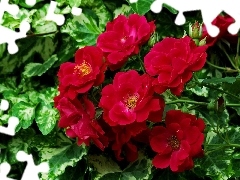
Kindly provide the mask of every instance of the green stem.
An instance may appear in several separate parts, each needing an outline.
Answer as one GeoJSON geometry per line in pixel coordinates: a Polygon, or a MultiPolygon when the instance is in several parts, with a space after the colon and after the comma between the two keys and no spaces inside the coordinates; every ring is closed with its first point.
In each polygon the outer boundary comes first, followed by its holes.
{"type": "Polygon", "coordinates": [[[138,61],[139,60],[141,68],[144,73],[146,73],[144,66],[143,60],[141,59],[140,52],[137,56],[138,61]]]}
{"type": "Polygon", "coordinates": [[[240,101],[240,98],[237,96],[233,94],[218,88],[217,88],[214,86],[201,82],[198,81],[198,78],[194,72],[193,77],[195,81],[198,85],[207,87],[211,89],[213,89],[228,95],[231,96],[236,99],[240,101]]]}
{"type": "Polygon", "coordinates": [[[235,98],[240,101],[240,98],[237,96],[233,94],[218,88],[217,88],[214,86],[203,83],[201,83],[202,85],[211,89],[214,89],[218,91],[233,97],[234,98],[235,98]]]}
{"type": "Polygon", "coordinates": [[[225,67],[221,67],[211,63],[212,62],[206,61],[207,64],[217,69],[223,70],[229,73],[239,72],[240,71],[236,70],[226,67],[225,69],[225,67]]]}
{"type": "Polygon", "coordinates": [[[35,34],[29,34],[25,37],[23,38],[28,38],[38,36],[43,36],[51,34],[54,34],[58,32],[59,31],[52,31],[50,32],[43,33],[35,34]]]}
{"type": "Polygon", "coordinates": [[[208,105],[208,103],[204,102],[200,102],[189,100],[183,100],[180,99],[176,100],[164,103],[167,105],[169,104],[184,103],[192,104],[203,105],[208,105]]]}
{"type": "Polygon", "coordinates": [[[227,57],[233,67],[237,70],[238,70],[238,68],[233,62],[231,58],[228,54],[224,48],[222,48],[222,50],[227,57]]]}
{"type": "Polygon", "coordinates": [[[238,36],[237,49],[235,60],[236,60],[236,65],[238,69],[239,66],[239,56],[240,42],[240,36],[238,36]]]}
{"type": "MultiPolygon", "coordinates": [[[[204,105],[205,106],[209,104],[208,102],[202,102],[189,100],[181,99],[177,99],[179,100],[175,100],[164,103],[167,105],[171,104],[184,103],[193,104],[200,105],[204,105]]],[[[230,104],[226,104],[226,106],[231,107],[240,107],[240,104],[234,104],[228,103],[230,104]]]]}

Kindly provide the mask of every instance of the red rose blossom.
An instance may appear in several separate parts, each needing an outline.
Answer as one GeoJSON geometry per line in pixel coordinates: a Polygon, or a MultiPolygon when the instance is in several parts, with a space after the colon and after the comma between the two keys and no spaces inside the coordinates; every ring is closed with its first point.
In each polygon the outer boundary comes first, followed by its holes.
{"type": "Polygon", "coordinates": [[[66,128],[66,135],[72,138],[78,137],[78,145],[80,145],[84,143],[89,146],[91,140],[92,141],[94,142],[96,146],[103,150],[108,144],[108,139],[104,136],[104,132],[95,119],[95,110],[94,106],[92,102],[88,100],[86,96],[85,96],[80,99],[79,101],[78,99],[70,100],[68,98],[64,97],[59,100],[58,103],[57,109],[59,110],[60,114],[60,119],[58,125],[58,126],[62,128],[66,128]]]}
{"type": "Polygon", "coordinates": [[[206,29],[206,27],[203,23],[202,30],[203,30],[202,35],[202,39],[206,37],[206,45],[211,46],[213,46],[219,39],[223,38],[227,40],[232,43],[237,43],[238,35],[233,35],[228,32],[228,28],[230,24],[234,23],[234,19],[230,16],[228,15],[224,16],[220,15],[216,17],[212,23],[212,24],[217,26],[220,30],[220,32],[217,37],[211,37],[208,33],[206,29]]]}
{"type": "Polygon", "coordinates": [[[104,71],[107,69],[103,60],[103,55],[102,51],[98,48],[93,46],[87,46],[83,48],[78,50],[77,51],[75,55],[75,61],[74,63],[70,62],[63,63],[60,67],[60,69],[58,73],[59,81],[60,81],[59,88],[60,93],[67,97],[71,99],[74,99],[77,95],[79,93],[86,93],[92,86],[96,86],[101,84],[103,82],[104,78],[104,71]]]}
{"type": "Polygon", "coordinates": [[[154,92],[151,85],[152,80],[147,74],[139,75],[137,71],[131,70],[127,72],[120,72],[116,74],[114,78],[113,83],[106,86],[102,89],[102,96],[100,100],[99,107],[103,108],[103,119],[111,126],[121,125],[125,125],[130,124],[134,122],[142,122],[148,119],[154,121],[161,121],[164,105],[164,101],[159,97],[154,97],[154,92]]]}
{"type": "Polygon", "coordinates": [[[97,46],[102,49],[106,56],[106,60],[108,65],[111,70],[115,70],[120,68],[126,62],[128,57],[132,55],[138,54],[139,50],[139,46],[147,42],[151,35],[155,29],[154,22],[147,22],[146,17],[135,14],[131,14],[128,19],[125,15],[120,15],[115,19],[111,22],[107,23],[106,30],[104,33],[100,34],[97,40],[97,46]]]}
{"type": "Polygon", "coordinates": [[[193,162],[193,158],[203,155],[202,145],[204,140],[204,136],[203,132],[205,127],[204,121],[199,118],[197,120],[196,116],[181,112],[180,110],[171,110],[166,113],[166,117],[165,119],[166,123],[166,127],[160,126],[153,127],[150,138],[150,142],[151,148],[158,154],[154,158],[152,163],[155,167],[160,168],[167,168],[169,165],[173,172],[181,172],[193,168],[194,164],[193,162]]]}
{"type": "Polygon", "coordinates": [[[148,54],[144,58],[144,65],[147,73],[152,76],[156,77],[153,82],[153,85],[157,93],[162,93],[169,88],[173,94],[177,95],[181,95],[185,84],[187,82],[192,78],[192,72],[200,70],[204,65],[206,60],[207,54],[206,52],[207,46],[201,46],[197,47],[194,42],[190,37],[186,36],[180,39],[172,38],[165,38],[160,42],[155,44],[148,54]]]}

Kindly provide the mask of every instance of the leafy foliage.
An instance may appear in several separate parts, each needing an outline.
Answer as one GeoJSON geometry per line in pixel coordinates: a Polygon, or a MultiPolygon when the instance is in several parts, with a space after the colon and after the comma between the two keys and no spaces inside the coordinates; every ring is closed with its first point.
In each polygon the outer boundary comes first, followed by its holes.
{"type": "MultiPolygon", "coordinates": [[[[142,73],[145,71],[142,62],[143,58],[152,46],[166,37],[172,37],[181,38],[188,29],[188,24],[200,19],[199,12],[186,15],[187,23],[183,26],[175,26],[174,20],[178,11],[165,4],[161,14],[155,14],[150,11],[150,5],[155,0],[139,0],[135,3],[119,0],[115,1],[107,0],[57,0],[57,8],[55,12],[65,16],[65,22],[63,26],[57,26],[55,22],[44,20],[49,6],[49,1],[38,0],[34,7],[28,6],[24,0],[10,0],[11,3],[17,4],[21,9],[16,18],[5,12],[1,25],[16,31],[22,21],[27,20],[31,25],[31,30],[27,33],[27,37],[16,41],[20,51],[13,55],[8,54],[6,44],[0,44],[0,98],[10,101],[10,109],[6,112],[0,112],[0,125],[6,125],[10,116],[16,116],[21,121],[16,130],[16,136],[10,137],[0,134],[0,163],[6,161],[10,163],[12,168],[11,177],[19,180],[25,167],[15,159],[15,155],[20,150],[33,154],[36,162],[47,161],[50,166],[50,173],[40,175],[42,180],[83,180],[87,179],[102,180],[108,180],[117,179],[121,180],[194,179],[205,179],[222,180],[240,177],[240,155],[239,151],[240,145],[240,130],[239,126],[240,106],[240,92],[239,63],[233,64],[239,60],[239,47],[228,46],[228,48],[223,48],[229,44],[226,40],[208,49],[208,62],[201,71],[196,72],[193,77],[187,84],[181,97],[174,96],[168,91],[162,94],[166,102],[164,114],[171,109],[180,109],[185,112],[190,112],[205,120],[206,126],[204,148],[205,153],[203,157],[194,159],[195,166],[191,171],[175,174],[168,169],[157,169],[152,165],[153,151],[144,146],[137,160],[130,164],[124,161],[118,162],[108,150],[101,152],[94,146],[89,147],[83,146],[78,146],[74,140],[66,137],[64,130],[58,128],[59,113],[55,107],[53,99],[58,93],[57,73],[61,64],[68,61],[73,61],[76,50],[86,46],[96,45],[97,37],[105,31],[107,23],[115,18],[120,14],[128,15],[135,13],[146,16],[149,21],[155,20],[156,30],[151,37],[148,43],[143,45],[139,54],[132,57],[123,67],[121,71],[135,69],[142,73]],[[71,15],[71,10],[73,6],[82,8],[83,12],[79,17],[71,15]]],[[[90,95],[96,104],[99,99],[97,95],[103,87],[94,89],[90,95]]],[[[110,83],[115,73],[107,71],[105,75],[110,83]]],[[[97,110],[97,116],[101,118],[102,110],[97,110]]]]}

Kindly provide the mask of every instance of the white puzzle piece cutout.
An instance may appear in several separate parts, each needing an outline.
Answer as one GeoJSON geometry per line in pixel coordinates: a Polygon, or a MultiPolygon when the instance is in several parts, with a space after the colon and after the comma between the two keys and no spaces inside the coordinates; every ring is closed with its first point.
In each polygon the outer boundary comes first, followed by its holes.
{"type": "Polygon", "coordinates": [[[59,26],[63,25],[65,21],[65,17],[61,14],[55,14],[55,10],[57,6],[57,2],[53,1],[51,1],[50,4],[50,6],[49,6],[47,14],[45,18],[47,20],[57,22],[55,23],[59,26]]]}
{"type": "MultiPolygon", "coordinates": [[[[16,135],[15,134],[15,130],[17,126],[19,123],[19,119],[17,117],[13,116],[11,116],[8,121],[8,126],[6,127],[0,126],[0,133],[12,136],[16,135]]],[[[6,100],[2,99],[0,105],[0,110],[5,111],[9,108],[9,102],[6,100]]]]}
{"type": "Polygon", "coordinates": [[[5,163],[0,164],[0,180],[15,180],[17,179],[8,178],[7,176],[10,171],[11,167],[7,162],[3,162],[5,163]]]}
{"type": "Polygon", "coordinates": [[[19,151],[16,156],[17,160],[21,162],[27,162],[27,165],[22,176],[21,180],[39,180],[39,176],[38,175],[40,172],[45,173],[47,173],[49,171],[49,167],[48,163],[44,162],[36,166],[34,162],[33,158],[31,154],[29,155],[23,151],[19,151]]]}
{"type": "MultiPolygon", "coordinates": [[[[185,16],[182,14],[185,12],[200,10],[202,15],[203,21],[206,27],[207,31],[210,36],[215,37],[219,34],[219,30],[220,31],[218,27],[212,24],[213,20],[223,11],[229,15],[233,18],[234,18],[235,22],[231,24],[228,28],[228,32],[233,35],[237,34],[240,28],[240,0],[180,0],[182,1],[174,0],[155,0],[151,5],[150,9],[151,7],[152,12],[156,13],[160,13],[162,9],[162,4],[166,4],[175,9],[179,11],[179,12],[175,20],[175,24],[178,25],[183,25],[186,21],[185,16]]],[[[138,1],[136,0],[130,0],[130,3],[135,3],[138,1]]]]}

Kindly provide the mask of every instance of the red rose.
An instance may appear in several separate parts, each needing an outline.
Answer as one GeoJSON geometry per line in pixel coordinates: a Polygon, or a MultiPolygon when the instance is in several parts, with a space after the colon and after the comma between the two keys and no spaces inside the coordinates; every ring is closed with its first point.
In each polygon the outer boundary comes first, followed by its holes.
{"type": "Polygon", "coordinates": [[[71,99],[74,99],[77,95],[79,93],[86,93],[92,86],[96,86],[101,84],[103,82],[104,78],[104,72],[106,68],[106,67],[103,60],[103,54],[101,50],[99,48],[91,46],[87,46],[83,48],[78,50],[77,51],[75,55],[75,61],[74,63],[68,62],[62,64],[58,73],[59,80],[60,82],[59,86],[59,90],[61,94],[66,94],[65,96],[71,99]]]}
{"type": "Polygon", "coordinates": [[[78,143],[80,146],[83,142],[84,143],[89,146],[91,139],[95,144],[97,146],[102,150],[107,146],[108,142],[108,139],[104,136],[104,132],[95,119],[95,110],[94,106],[92,102],[88,100],[86,96],[84,96],[81,100],[75,99],[74,100],[70,100],[65,97],[61,98],[58,102],[57,110],[58,109],[60,113],[60,119],[58,125],[58,126],[62,128],[66,128],[66,135],[72,138],[78,137],[78,143]]]}
{"type": "Polygon", "coordinates": [[[128,19],[125,15],[120,15],[115,19],[107,24],[105,33],[100,34],[97,40],[97,46],[102,49],[106,56],[106,60],[108,65],[111,70],[115,70],[120,68],[126,62],[128,57],[132,55],[138,54],[140,45],[146,43],[155,29],[154,22],[148,22],[144,16],[140,16],[136,14],[131,14],[128,19]]]}
{"type": "Polygon", "coordinates": [[[157,153],[153,160],[153,165],[158,168],[166,168],[170,165],[171,170],[175,172],[181,172],[193,168],[194,164],[193,163],[193,158],[197,157],[203,154],[202,145],[204,140],[204,136],[203,131],[205,127],[204,121],[199,118],[198,120],[195,116],[185,113],[183,113],[179,110],[171,110],[166,113],[166,127],[158,126],[154,127],[151,132],[150,141],[151,148],[157,153]]]}
{"type": "Polygon", "coordinates": [[[147,120],[147,119],[155,121],[161,121],[163,108],[164,108],[164,103],[163,99],[154,97],[153,94],[154,92],[151,86],[152,79],[147,74],[139,75],[137,71],[131,70],[127,72],[120,72],[116,74],[114,78],[113,83],[106,86],[102,89],[102,96],[100,100],[99,107],[103,108],[103,118],[110,126],[123,125],[130,124],[134,122],[142,122],[147,120]],[[155,116],[151,115],[153,112],[155,116]]]}
{"type": "Polygon", "coordinates": [[[219,39],[223,38],[227,40],[232,43],[237,43],[238,35],[233,35],[228,32],[228,28],[230,24],[234,23],[234,19],[230,16],[228,15],[224,16],[220,15],[216,17],[212,23],[212,24],[217,26],[220,30],[220,32],[217,37],[211,37],[208,33],[206,29],[206,27],[203,23],[203,28],[202,39],[206,37],[206,45],[211,46],[213,46],[219,39]]]}
{"type": "Polygon", "coordinates": [[[154,79],[153,84],[155,91],[162,94],[165,90],[170,89],[173,94],[177,95],[181,95],[185,83],[189,81],[192,77],[192,72],[200,70],[204,65],[206,60],[207,54],[206,52],[207,46],[201,46],[197,47],[194,42],[190,37],[186,36],[183,38],[178,39],[172,38],[165,38],[160,42],[154,45],[154,46],[150,51],[144,58],[144,65],[147,73],[152,76],[158,76],[154,79]]]}

